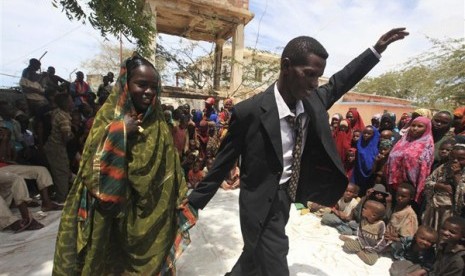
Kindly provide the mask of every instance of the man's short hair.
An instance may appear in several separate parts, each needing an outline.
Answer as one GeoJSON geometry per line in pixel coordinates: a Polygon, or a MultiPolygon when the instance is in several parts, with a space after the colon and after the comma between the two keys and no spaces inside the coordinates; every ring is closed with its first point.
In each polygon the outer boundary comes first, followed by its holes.
{"type": "Polygon", "coordinates": [[[324,59],[328,59],[328,54],[322,44],[315,39],[311,37],[305,36],[300,36],[295,38],[288,42],[284,49],[282,55],[280,59],[289,58],[293,65],[302,65],[306,59],[309,54],[314,54],[324,59]]]}

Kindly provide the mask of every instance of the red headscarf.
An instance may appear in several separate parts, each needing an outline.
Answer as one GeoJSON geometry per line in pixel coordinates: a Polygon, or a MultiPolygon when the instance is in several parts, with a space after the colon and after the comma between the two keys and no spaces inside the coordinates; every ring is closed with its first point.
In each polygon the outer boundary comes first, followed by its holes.
{"type": "MultiPolygon", "coordinates": [[[[465,106],[461,106],[461,107],[456,108],[453,113],[454,117],[461,118],[461,129],[465,129],[465,106]]],[[[458,134],[460,133],[455,133],[458,134]]]]}
{"type": "Polygon", "coordinates": [[[425,124],[426,129],[420,138],[413,139],[411,136],[411,130],[398,141],[394,146],[389,155],[387,163],[385,167],[385,172],[387,183],[393,190],[397,189],[398,185],[404,182],[410,182],[416,189],[415,201],[420,204],[421,198],[421,194],[424,188],[426,178],[427,178],[430,173],[430,169],[434,159],[434,143],[432,133],[431,120],[426,117],[421,116],[416,118],[413,122],[419,122],[425,124]]]}
{"type": "Polygon", "coordinates": [[[352,133],[349,120],[345,119],[340,122],[340,125],[343,124],[347,125],[347,129],[346,131],[342,131],[338,128],[335,132],[334,136],[334,140],[336,145],[337,151],[343,162],[344,162],[346,158],[346,154],[347,150],[351,147],[352,133]]]}
{"type": "MultiPolygon", "coordinates": [[[[349,111],[347,113],[351,112],[353,115],[353,122],[351,126],[351,129],[354,130],[358,130],[363,131],[365,128],[364,122],[359,113],[356,109],[349,109],[349,111]]],[[[347,115],[346,116],[347,118],[347,115]]]]}

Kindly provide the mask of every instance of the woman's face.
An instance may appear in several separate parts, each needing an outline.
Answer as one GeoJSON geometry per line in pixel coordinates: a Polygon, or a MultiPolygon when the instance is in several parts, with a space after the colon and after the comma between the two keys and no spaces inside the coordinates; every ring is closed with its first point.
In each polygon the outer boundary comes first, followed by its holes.
{"type": "Polygon", "coordinates": [[[365,128],[363,132],[363,139],[364,141],[368,141],[373,137],[374,133],[374,132],[373,128],[365,128]]]}
{"type": "Polygon", "coordinates": [[[354,122],[354,117],[353,113],[349,111],[348,113],[347,111],[346,118],[347,119],[352,123],[354,122]]]}
{"type": "Polygon", "coordinates": [[[410,137],[414,139],[420,138],[425,132],[426,130],[426,124],[423,123],[418,121],[414,121],[411,125],[409,131],[410,137]]]}
{"type": "Polygon", "coordinates": [[[129,91],[131,94],[132,100],[135,107],[138,112],[145,112],[148,108],[154,101],[156,96],[158,85],[158,75],[155,70],[150,66],[146,65],[142,65],[135,68],[131,73],[132,76],[128,84],[129,91]]]}

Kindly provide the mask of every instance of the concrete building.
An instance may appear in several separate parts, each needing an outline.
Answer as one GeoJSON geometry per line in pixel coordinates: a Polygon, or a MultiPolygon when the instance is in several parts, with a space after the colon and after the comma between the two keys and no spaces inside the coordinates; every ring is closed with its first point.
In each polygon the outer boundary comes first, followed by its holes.
{"type": "MultiPolygon", "coordinates": [[[[218,91],[218,98],[222,99],[230,97],[234,98],[235,102],[239,102],[254,95],[264,90],[278,78],[280,55],[260,50],[246,48],[243,52],[243,61],[242,65],[243,69],[242,83],[233,91],[230,87],[230,82],[228,77],[231,71],[230,62],[225,62],[222,66],[222,77],[218,91]]],[[[387,112],[385,111],[394,112],[399,119],[403,112],[412,112],[415,108],[409,100],[372,94],[359,93],[354,91],[348,91],[328,112],[330,116],[335,113],[341,113],[344,117],[349,108],[358,110],[366,125],[370,124],[371,118],[374,114],[387,112]]],[[[199,71],[210,72],[213,66],[212,60],[212,56],[206,56],[197,60],[191,67],[198,67],[199,71]]],[[[184,78],[188,75],[180,71],[177,75],[179,87],[186,89],[192,88],[192,80],[184,78]]],[[[225,44],[223,51],[223,61],[229,61],[233,59],[230,44],[225,44]]],[[[204,74],[204,80],[208,85],[213,86],[213,80],[210,75],[204,74]]],[[[319,84],[322,85],[328,82],[328,78],[323,77],[319,79],[319,84]]]]}

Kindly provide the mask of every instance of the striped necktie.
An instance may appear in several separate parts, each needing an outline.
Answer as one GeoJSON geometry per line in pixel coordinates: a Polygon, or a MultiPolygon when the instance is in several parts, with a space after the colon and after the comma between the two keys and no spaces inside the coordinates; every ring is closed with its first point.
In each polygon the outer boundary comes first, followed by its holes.
{"type": "Polygon", "coordinates": [[[288,182],[287,192],[293,203],[295,201],[297,189],[300,173],[301,157],[302,151],[302,143],[303,133],[302,120],[303,114],[299,114],[296,119],[292,116],[287,117],[292,129],[295,131],[295,142],[292,153],[292,162],[291,167],[292,171],[291,176],[288,182]]]}

